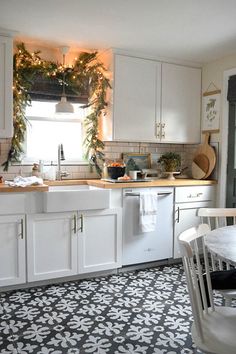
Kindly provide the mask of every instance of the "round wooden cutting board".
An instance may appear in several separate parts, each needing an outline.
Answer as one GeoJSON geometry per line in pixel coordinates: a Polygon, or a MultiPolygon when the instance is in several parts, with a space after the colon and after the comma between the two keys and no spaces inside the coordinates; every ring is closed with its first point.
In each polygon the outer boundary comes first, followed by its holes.
{"type": "Polygon", "coordinates": [[[212,172],[215,166],[216,162],[216,157],[214,149],[209,145],[209,141],[210,135],[211,134],[207,133],[205,135],[204,143],[198,147],[197,151],[196,151],[193,159],[192,168],[192,172],[193,178],[198,179],[206,179],[212,172]]]}

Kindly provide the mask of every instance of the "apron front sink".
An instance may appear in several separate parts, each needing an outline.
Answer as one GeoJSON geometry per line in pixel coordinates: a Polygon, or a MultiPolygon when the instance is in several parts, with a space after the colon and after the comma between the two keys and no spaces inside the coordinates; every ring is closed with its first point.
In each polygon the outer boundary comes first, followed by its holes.
{"type": "Polygon", "coordinates": [[[86,185],[64,185],[60,186],[50,186],[48,192],[44,192],[44,212],[56,212],[78,210],[106,209],[110,207],[110,190],[95,187],[86,185]]]}

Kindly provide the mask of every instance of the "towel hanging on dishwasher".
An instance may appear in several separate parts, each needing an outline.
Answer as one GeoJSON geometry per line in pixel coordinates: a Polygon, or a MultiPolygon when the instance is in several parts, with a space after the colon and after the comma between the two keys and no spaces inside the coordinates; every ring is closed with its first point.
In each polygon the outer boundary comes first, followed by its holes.
{"type": "Polygon", "coordinates": [[[143,232],[150,232],[155,230],[157,218],[157,205],[158,197],[156,192],[143,192],[145,193],[140,193],[139,202],[139,222],[140,230],[143,232]]]}

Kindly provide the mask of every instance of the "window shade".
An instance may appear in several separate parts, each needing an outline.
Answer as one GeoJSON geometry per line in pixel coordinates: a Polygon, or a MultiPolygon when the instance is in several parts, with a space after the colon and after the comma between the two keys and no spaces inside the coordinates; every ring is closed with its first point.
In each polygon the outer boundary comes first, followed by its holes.
{"type": "MultiPolygon", "coordinates": [[[[31,89],[29,92],[32,100],[39,101],[52,101],[59,102],[62,95],[63,86],[59,83],[57,79],[51,78],[46,78],[38,75],[35,80],[31,89]]],[[[77,103],[88,104],[88,84],[87,88],[83,89],[83,91],[78,94],[71,88],[65,85],[65,93],[68,101],[72,103],[77,103]]]]}

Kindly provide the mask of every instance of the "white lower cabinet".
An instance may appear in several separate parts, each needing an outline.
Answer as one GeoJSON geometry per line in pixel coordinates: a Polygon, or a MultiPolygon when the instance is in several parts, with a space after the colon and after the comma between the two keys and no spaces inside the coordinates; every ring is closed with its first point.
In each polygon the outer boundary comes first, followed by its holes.
{"type": "Polygon", "coordinates": [[[51,279],[85,273],[113,269],[121,266],[121,244],[122,240],[121,229],[121,213],[119,208],[99,211],[72,212],[52,213],[32,214],[27,216],[27,273],[29,282],[51,279]]]}
{"type": "Polygon", "coordinates": [[[195,186],[193,187],[177,187],[175,194],[175,212],[174,235],[174,241],[173,258],[175,259],[181,257],[180,248],[179,249],[178,238],[179,234],[189,228],[199,225],[201,222],[200,217],[197,216],[197,212],[199,208],[205,208],[214,207],[214,196],[215,186],[195,186]]]}
{"type": "Polygon", "coordinates": [[[0,286],[6,286],[24,283],[26,281],[25,262],[25,215],[8,215],[0,216],[0,286]]]}
{"type": "Polygon", "coordinates": [[[78,237],[78,273],[88,273],[90,272],[107,270],[117,268],[121,266],[122,231],[121,208],[116,208],[102,211],[86,211],[81,216],[80,226],[81,230],[78,237]]]}
{"type": "Polygon", "coordinates": [[[27,220],[27,269],[28,281],[36,281],[56,278],[60,277],[69,276],[77,274],[77,237],[76,222],[77,214],[72,212],[65,212],[61,213],[50,213],[34,214],[28,215],[27,220]]]}

